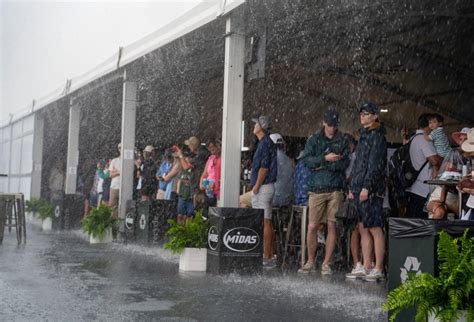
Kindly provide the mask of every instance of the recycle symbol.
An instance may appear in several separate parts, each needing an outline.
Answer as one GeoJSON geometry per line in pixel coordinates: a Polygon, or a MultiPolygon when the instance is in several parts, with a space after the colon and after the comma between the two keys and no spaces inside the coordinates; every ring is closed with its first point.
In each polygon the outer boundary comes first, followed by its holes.
{"type": "Polygon", "coordinates": [[[419,269],[421,264],[422,263],[418,261],[418,258],[410,256],[407,256],[406,261],[405,259],[404,267],[400,268],[401,272],[400,276],[403,283],[407,280],[409,271],[410,272],[416,272],[416,276],[422,273],[419,269]]]}
{"type": "Polygon", "coordinates": [[[139,224],[141,229],[144,230],[146,225],[146,221],[145,216],[143,213],[140,218],[139,224]]]}

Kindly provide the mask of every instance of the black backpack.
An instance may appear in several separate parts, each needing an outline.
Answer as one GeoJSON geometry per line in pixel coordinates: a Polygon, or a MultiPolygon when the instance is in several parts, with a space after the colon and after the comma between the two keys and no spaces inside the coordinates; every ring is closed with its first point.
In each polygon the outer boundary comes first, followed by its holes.
{"type": "Polygon", "coordinates": [[[420,133],[413,136],[408,143],[398,148],[391,157],[388,164],[389,178],[389,186],[391,194],[392,194],[391,199],[398,200],[405,198],[406,194],[405,190],[413,185],[421,172],[428,162],[427,159],[420,169],[416,170],[413,166],[410,156],[410,148],[412,141],[416,136],[421,135],[420,133]]]}

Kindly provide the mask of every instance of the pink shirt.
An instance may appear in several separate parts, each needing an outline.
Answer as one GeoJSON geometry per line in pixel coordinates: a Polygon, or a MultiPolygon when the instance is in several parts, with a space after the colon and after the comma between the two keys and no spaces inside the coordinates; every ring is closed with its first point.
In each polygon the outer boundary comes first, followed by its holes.
{"type": "Polygon", "coordinates": [[[214,180],[215,184],[215,185],[214,191],[218,200],[220,197],[220,189],[221,167],[221,155],[220,155],[216,157],[215,155],[211,155],[208,159],[207,166],[207,175],[208,173],[207,179],[212,180],[214,180]]]}

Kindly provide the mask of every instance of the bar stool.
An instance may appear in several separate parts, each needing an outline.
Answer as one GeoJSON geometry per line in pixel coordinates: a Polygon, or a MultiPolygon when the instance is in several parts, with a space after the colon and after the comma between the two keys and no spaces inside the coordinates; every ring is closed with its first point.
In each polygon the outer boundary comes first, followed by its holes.
{"type": "Polygon", "coordinates": [[[22,243],[22,239],[25,244],[26,242],[26,220],[25,216],[24,195],[20,193],[16,194],[0,194],[0,244],[3,240],[4,228],[8,227],[9,234],[13,228],[15,228],[18,245],[22,243]]]}
{"type": "Polygon", "coordinates": [[[306,242],[307,226],[308,206],[302,206],[292,205],[290,215],[288,226],[286,232],[285,242],[283,256],[283,263],[286,263],[289,259],[289,255],[290,251],[293,254],[294,258],[290,263],[292,262],[297,265],[299,260],[300,264],[300,267],[304,266],[306,259],[306,242]],[[300,223],[298,226],[298,221],[300,223]]]}

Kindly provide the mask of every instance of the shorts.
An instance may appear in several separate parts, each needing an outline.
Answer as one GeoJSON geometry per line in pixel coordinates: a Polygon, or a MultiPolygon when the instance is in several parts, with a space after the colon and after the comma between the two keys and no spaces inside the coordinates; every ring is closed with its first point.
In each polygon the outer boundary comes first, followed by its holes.
{"type": "Polygon", "coordinates": [[[309,194],[308,205],[309,223],[317,225],[320,224],[324,224],[328,221],[336,222],[336,214],[342,204],[344,199],[344,195],[342,191],[332,191],[334,192],[322,193],[310,192],[309,194]]]}
{"type": "Polygon", "coordinates": [[[194,212],[193,201],[191,200],[185,200],[181,198],[179,198],[178,201],[178,206],[177,210],[179,215],[184,215],[190,217],[192,217],[194,212]]]}
{"type": "Polygon", "coordinates": [[[264,209],[264,219],[272,219],[272,202],[275,190],[273,185],[275,184],[271,183],[267,184],[261,186],[257,194],[252,194],[252,208],[257,209],[264,209]]]}
{"type": "Polygon", "coordinates": [[[360,202],[358,193],[357,195],[354,195],[354,200],[356,201],[356,205],[359,215],[360,220],[363,224],[364,228],[384,227],[383,198],[375,196],[369,196],[369,199],[363,202],[360,202]]]}

